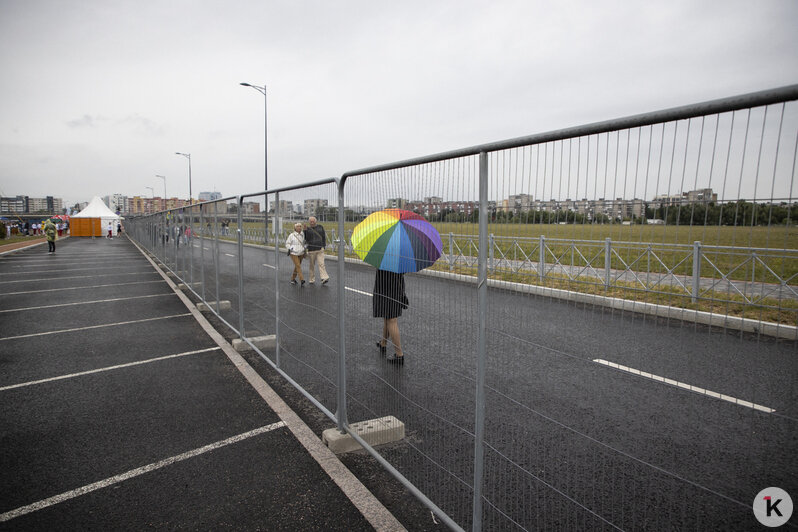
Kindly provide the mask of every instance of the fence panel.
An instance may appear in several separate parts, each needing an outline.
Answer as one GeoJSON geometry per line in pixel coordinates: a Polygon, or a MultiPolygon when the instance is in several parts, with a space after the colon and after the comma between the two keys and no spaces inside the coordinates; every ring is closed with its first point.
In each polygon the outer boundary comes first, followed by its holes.
{"type": "Polygon", "coordinates": [[[778,453],[778,447],[787,443],[796,419],[773,415],[794,401],[797,385],[784,382],[776,366],[764,370],[760,358],[794,370],[795,336],[786,342],[705,326],[695,312],[674,318],[673,308],[745,318],[759,330],[768,319],[789,327],[797,325],[794,301],[771,293],[792,291],[796,241],[791,219],[796,133],[795,107],[774,106],[514,148],[490,154],[490,200],[497,202],[488,231],[507,240],[495,243],[494,287],[489,298],[484,520],[486,529],[663,529],[678,521],[697,528],[750,528],[752,497],[769,482],[797,487],[788,477],[797,471],[784,460],[764,461],[762,452],[778,453]],[[508,242],[527,241],[526,256],[532,256],[537,234],[546,242],[546,276],[542,281],[531,259],[525,269],[508,256],[508,242]],[[750,167],[770,167],[766,185],[756,183],[742,157],[769,152],[769,160],[750,167]],[[714,196],[719,176],[737,175],[721,185],[721,198],[714,196]],[[651,302],[648,314],[635,312],[634,302],[651,302]],[[758,199],[764,187],[769,193],[766,203],[758,199]],[[734,149],[720,150],[721,138],[734,149]],[[748,128],[736,127],[742,117],[748,128]],[[777,380],[787,388],[772,387],[777,380]]]}
{"type": "Polygon", "coordinates": [[[135,239],[146,239],[159,259],[181,278],[197,277],[205,301],[230,300],[232,308],[219,314],[245,337],[276,333],[276,351],[262,353],[339,425],[393,415],[405,425],[406,439],[372,450],[454,529],[748,529],[753,521],[750,501],[767,485],[798,493],[794,435],[798,416],[798,239],[794,191],[798,153],[798,105],[794,87],[511,140],[344,174],[338,193],[332,180],[166,213],[131,222],[135,239]],[[379,224],[365,237],[352,231],[371,214],[384,209],[403,209],[420,215],[438,231],[441,256],[434,265],[414,273],[409,259],[422,249],[401,236],[397,254],[409,303],[395,322],[384,317],[384,274],[377,274],[381,249],[394,237],[379,224]],[[346,257],[340,268],[329,268],[330,286],[290,284],[292,264],[283,247],[295,221],[305,222],[311,206],[328,234],[328,244],[346,257]],[[196,224],[197,241],[180,251],[174,228],[196,224]],[[244,204],[259,203],[268,216],[244,215],[244,204]],[[394,352],[407,356],[400,365],[389,360],[394,352]]]}
{"type": "Polygon", "coordinates": [[[337,263],[330,231],[337,223],[337,184],[333,179],[324,182],[268,194],[245,197],[243,201],[268,205],[268,246],[263,247],[266,231],[264,218],[244,216],[244,278],[246,282],[244,308],[247,336],[276,334],[276,349],[262,351],[265,356],[332,417],[337,408],[339,345],[337,278],[334,267],[337,263]],[[311,233],[325,244],[323,249],[308,251],[299,261],[301,273],[294,275],[294,261],[286,252],[286,239],[293,231],[296,223],[299,230],[300,240],[311,233]],[[311,228],[309,221],[312,215],[317,224],[311,228]],[[311,254],[315,267],[310,272],[311,254]]]}
{"type": "MultiPolygon", "coordinates": [[[[468,528],[471,522],[474,472],[474,399],[478,312],[473,284],[456,282],[438,275],[450,269],[445,257],[430,268],[414,273],[413,255],[421,251],[409,244],[400,253],[410,269],[403,277],[409,305],[396,320],[396,339],[385,311],[392,317],[397,305],[386,305],[377,275],[376,261],[398,253],[381,249],[391,237],[398,244],[403,237],[400,228],[394,227],[383,233],[370,233],[354,247],[350,238],[348,255],[354,260],[346,267],[347,378],[350,423],[392,415],[404,424],[407,438],[399,444],[378,450],[382,456],[460,526],[468,528]],[[386,358],[398,353],[407,357],[402,365],[389,363],[386,358]],[[371,264],[365,264],[359,260],[371,250],[371,264]],[[377,346],[387,336],[384,352],[377,346]]],[[[470,216],[475,212],[478,174],[476,156],[352,177],[345,181],[346,230],[348,234],[371,213],[388,208],[417,210],[413,202],[431,198],[436,207],[434,215],[445,219],[442,223],[435,222],[431,213],[421,212],[443,236],[465,216],[455,212],[462,206],[470,216]],[[442,198],[459,199],[472,198],[463,204],[441,205],[442,198]]],[[[476,227],[470,225],[466,231],[476,238],[476,227]]]]}

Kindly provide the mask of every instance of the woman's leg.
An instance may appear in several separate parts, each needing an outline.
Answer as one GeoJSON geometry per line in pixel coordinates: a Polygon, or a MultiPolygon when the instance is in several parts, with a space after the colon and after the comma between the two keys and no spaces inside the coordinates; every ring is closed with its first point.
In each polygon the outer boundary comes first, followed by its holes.
{"type": "Polygon", "coordinates": [[[300,281],[304,282],[304,279],[302,271],[301,263],[304,257],[304,255],[302,256],[298,256],[297,258],[296,267],[300,281]]]}
{"type": "Polygon", "coordinates": [[[296,279],[298,272],[301,280],[301,271],[300,260],[298,256],[292,254],[290,256],[294,264],[294,269],[292,273],[291,279],[292,281],[296,279]]]}
{"type": "Polygon", "coordinates": [[[387,331],[389,333],[391,340],[395,347],[396,353],[399,357],[403,356],[403,352],[401,347],[401,343],[400,334],[398,326],[398,318],[385,319],[387,331]]]}
{"type": "Polygon", "coordinates": [[[381,340],[380,339],[380,344],[383,348],[386,346],[389,334],[388,327],[388,319],[384,317],[383,326],[381,340]]]}

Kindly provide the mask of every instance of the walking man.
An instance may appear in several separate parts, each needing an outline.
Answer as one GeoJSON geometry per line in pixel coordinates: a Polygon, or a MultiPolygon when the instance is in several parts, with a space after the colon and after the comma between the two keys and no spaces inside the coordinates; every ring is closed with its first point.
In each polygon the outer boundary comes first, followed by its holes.
{"type": "Polygon", "coordinates": [[[326,239],[324,227],[317,223],[317,219],[311,216],[309,219],[309,226],[304,229],[305,240],[307,244],[307,254],[309,262],[309,283],[314,285],[315,277],[315,265],[318,264],[320,280],[323,286],[329,281],[329,276],[326,270],[324,261],[325,257],[326,239]]]}

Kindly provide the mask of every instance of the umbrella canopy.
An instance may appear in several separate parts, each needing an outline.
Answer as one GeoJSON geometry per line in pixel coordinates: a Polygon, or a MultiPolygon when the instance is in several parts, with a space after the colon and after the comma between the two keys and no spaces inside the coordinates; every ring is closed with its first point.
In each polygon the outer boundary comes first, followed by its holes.
{"type": "Polygon", "coordinates": [[[397,209],[388,209],[373,213],[355,227],[351,240],[355,252],[363,261],[380,269],[397,273],[415,272],[430,266],[441,256],[442,242],[439,233],[429,222],[419,215],[409,211],[397,209]]]}

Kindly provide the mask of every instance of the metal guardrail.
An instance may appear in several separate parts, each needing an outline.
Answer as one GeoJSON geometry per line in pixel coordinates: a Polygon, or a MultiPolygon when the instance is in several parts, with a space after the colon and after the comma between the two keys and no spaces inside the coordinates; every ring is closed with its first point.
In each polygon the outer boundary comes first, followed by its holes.
{"type": "MultiPolygon", "coordinates": [[[[559,479],[543,464],[544,472],[535,470],[499,452],[504,435],[491,433],[486,424],[486,408],[511,409],[518,405],[502,396],[501,384],[491,383],[492,400],[488,401],[488,339],[501,332],[490,324],[488,278],[509,279],[519,275],[535,283],[560,281],[587,284],[606,289],[619,287],[660,294],[677,294],[693,303],[706,299],[768,306],[774,297],[780,310],[796,297],[795,249],[707,245],[697,240],[691,244],[615,241],[610,238],[594,239],[507,236],[490,234],[488,215],[492,192],[490,178],[508,181],[518,178],[497,170],[503,151],[574,139],[777,104],[798,99],[798,84],[793,86],[473,147],[345,173],[340,180],[327,180],[276,190],[265,191],[128,221],[129,234],[157,256],[166,267],[195,290],[195,279],[200,278],[198,296],[210,304],[224,321],[246,340],[256,313],[272,313],[277,341],[276,359],[261,353],[343,430],[350,432],[348,410],[369,411],[364,405],[374,398],[360,379],[352,391],[346,384],[351,379],[374,378],[347,363],[357,350],[347,348],[347,337],[370,338],[360,323],[349,324],[344,281],[353,276],[345,258],[351,247],[345,226],[345,208],[355,195],[375,194],[382,202],[390,198],[373,190],[370,183],[396,178],[391,172],[401,169],[424,169],[433,164],[453,160],[475,162],[474,187],[479,197],[477,234],[444,234],[444,270],[475,269],[476,289],[471,292],[476,322],[467,324],[475,336],[473,370],[464,380],[475,388],[471,410],[473,425],[459,427],[437,404],[414,405],[414,413],[431,424],[457,425],[473,444],[470,450],[459,447],[461,454],[474,454],[471,464],[448,465],[430,458],[434,451],[422,443],[410,444],[412,456],[442,470],[441,476],[413,474],[412,467],[390,460],[368,444],[364,447],[453,529],[516,528],[526,529],[541,525],[541,514],[529,521],[526,512],[500,499],[495,479],[518,478],[516,487],[524,500],[539,492],[576,507],[583,517],[564,523],[591,523],[610,528],[636,528],[642,524],[634,520],[635,509],[592,507],[589,500],[579,501],[579,490],[568,485],[572,478],[559,479]],[[263,247],[273,256],[272,270],[245,271],[245,242],[267,245],[270,237],[279,244],[283,238],[279,217],[265,216],[265,230],[247,228],[239,214],[237,224],[225,234],[220,225],[219,206],[228,202],[240,205],[244,197],[263,196],[265,204],[322,185],[334,185],[337,193],[337,227],[329,232],[336,245],[339,283],[336,304],[337,337],[334,348],[338,373],[332,378],[310,358],[299,360],[299,353],[288,353],[297,363],[291,373],[280,358],[284,338],[297,335],[280,316],[281,304],[310,308],[312,301],[299,297],[289,302],[281,295],[279,273],[280,245],[263,247]],[[272,299],[258,302],[261,307],[248,307],[245,300],[259,280],[274,280],[272,299]],[[457,480],[452,488],[467,495],[439,495],[438,487],[443,477],[457,480]],[[311,393],[296,377],[314,372],[320,380],[311,393]],[[227,261],[220,254],[220,247],[232,241],[239,251],[227,261]],[[325,386],[335,388],[335,406],[317,396],[325,386]],[[186,243],[195,238],[200,247],[199,272],[193,252],[187,253],[186,243]],[[228,314],[218,306],[224,296],[234,302],[228,314]]],[[[671,482],[697,492],[703,498],[672,503],[695,505],[680,513],[686,521],[678,526],[700,526],[689,515],[706,515],[710,511],[732,515],[751,504],[708,488],[666,471],[671,482]]],[[[571,426],[566,419],[556,421],[556,429],[586,445],[597,445],[603,460],[631,461],[637,469],[649,467],[635,456],[635,450],[621,452],[571,426]]],[[[542,513],[543,528],[564,515],[555,512],[554,518],[542,513]]],[[[598,153],[585,161],[598,174],[598,153]]],[[[386,394],[397,393],[389,383],[382,383],[386,394]]],[[[425,182],[419,178],[412,183],[422,192],[425,182]]],[[[443,324],[434,322],[430,341],[443,324]]],[[[623,470],[619,475],[624,478],[632,474],[623,470]]],[[[435,322],[434,314],[422,318],[435,322]]],[[[530,172],[524,179],[538,179],[530,172]]]]}

